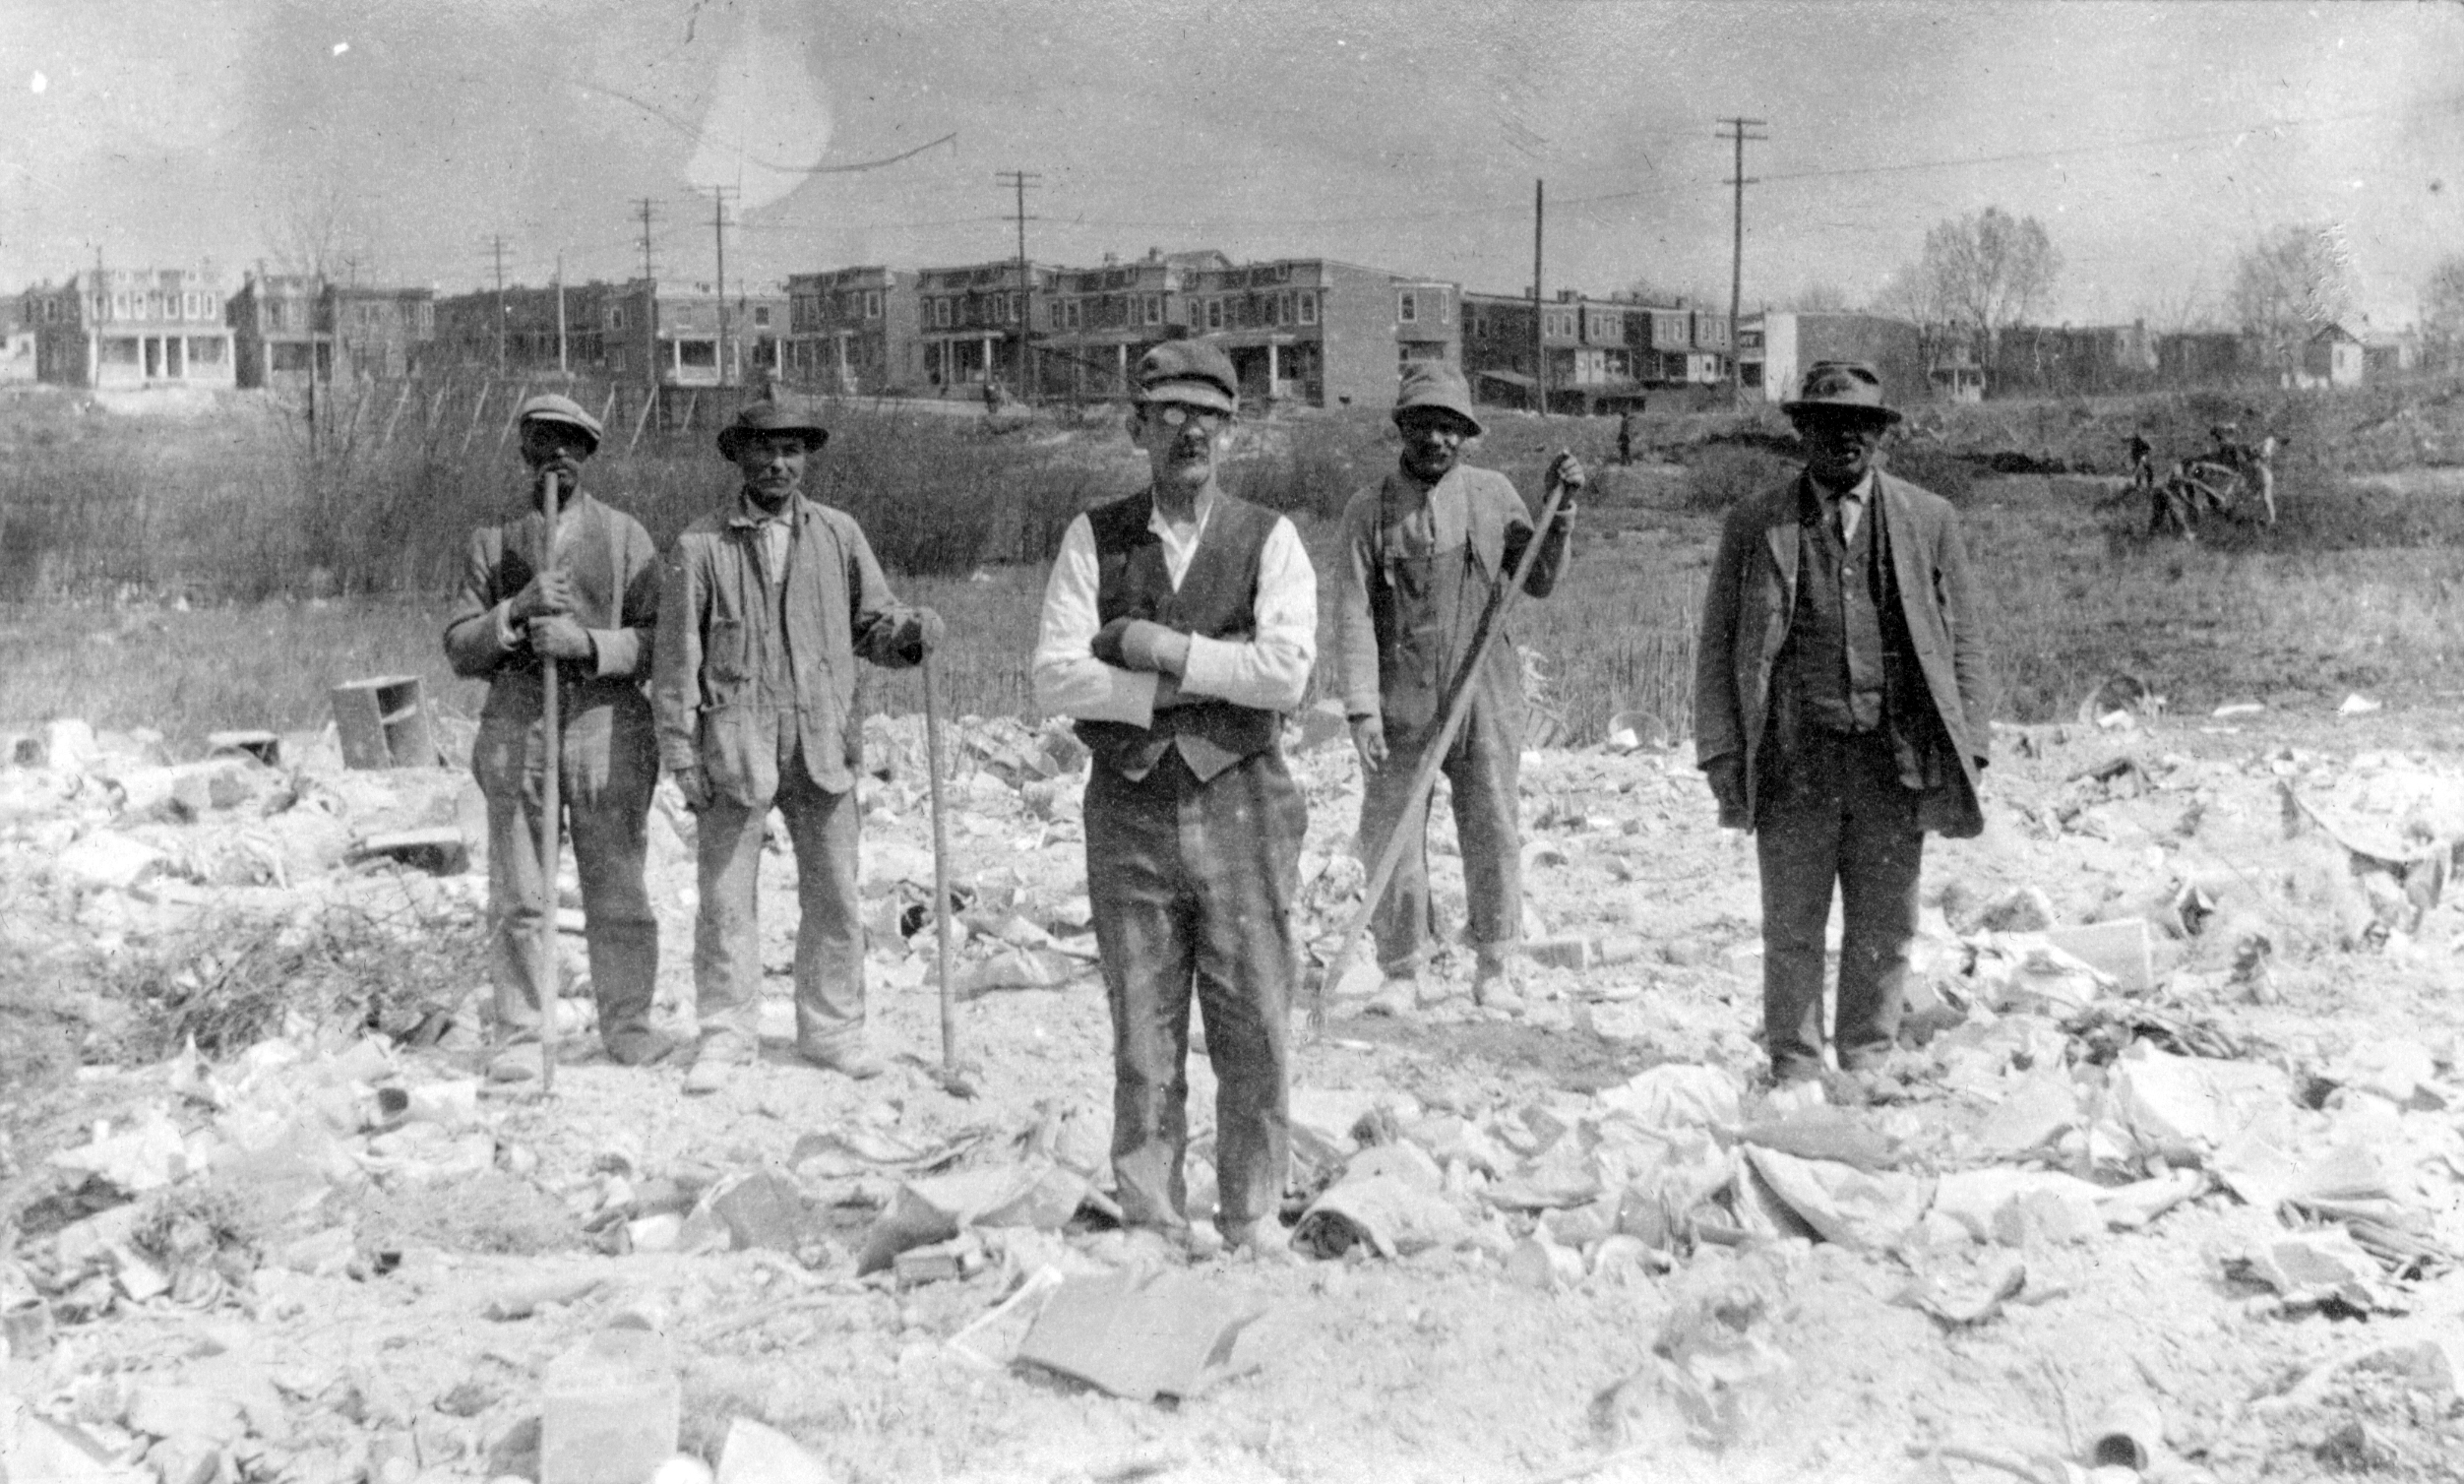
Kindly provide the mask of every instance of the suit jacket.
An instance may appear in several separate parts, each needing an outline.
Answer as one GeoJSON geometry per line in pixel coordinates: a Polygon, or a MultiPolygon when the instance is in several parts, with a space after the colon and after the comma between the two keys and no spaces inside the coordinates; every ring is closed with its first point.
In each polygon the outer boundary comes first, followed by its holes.
{"type": "MultiPolygon", "coordinates": [[[[1744,501],[1727,515],[1714,559],[1697,642],[1694,710],[1697,760],[1706,769],[1726,758],[1742,762],[1742,796],[1722,800],[1722,825],[1751,830],[1754,822],[1758,760],[1765,738],[1774,666],[1790,628],[1798,594],[1800,481],[1792,480],[1744,501]]],[[[1955,513],[1942,498],[1885,472],[1877,471],[1875,505],[1889,551],[1894,586],[1933,708],[1959,758],[1959,774],[1944,787],[1924,790],[1918,809],[1922,828],[1954,837],[1973,836],[1984,829],[1976,781],[1989,757],[1991,687],[1976,600],[1955,513]]]]}
{"type": "MultiPolygon", "coordinates": [[[[594,659],[566,661],[560,667],[560,768],[564,796],[580,804],[593,803],[611,776],[643,775],[655,769],[650,711],[641,686],[650,667],[659,593],[654,545],[639,522],[582,492],[560,514],[560,526],[573,530],[570,547],[560,543],[561,564],[574,582],[578,605],[573,617],[592,636],[594,659]],[[619,750],[632,760],[621,770],[612,759],[619,750]]],[[[499,608],[528,584],[540,564],[545,520],[535,511],[473,531],[443,644],[455,673],[490,682],[473,755],[473,772],[486,792],[537,788],[540,770],[542,694],[539,660],[523,642],[508,649],[499,629],[499,608]]]]}

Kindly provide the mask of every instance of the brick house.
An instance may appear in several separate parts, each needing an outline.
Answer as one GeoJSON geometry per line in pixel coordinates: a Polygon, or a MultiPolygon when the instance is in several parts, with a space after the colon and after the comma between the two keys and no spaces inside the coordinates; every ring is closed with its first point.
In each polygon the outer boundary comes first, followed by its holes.
{"type": "Polygon", "coordinates": [[[23,323],[34,332],[36,377],[43,382],[83,388],[229,387],[236,385],[232,331],[225,322],[224,289],[219,275],[210,270],[97,270],[72,277],[60,285],[40,284],[25,291],[22,300],[23,323]]]}
{"type": "Polygon", "coordinates": [[[792,275],[786,279],[788,315],[784,344],[783,375],[798,387],[843,395],[873,395],[924,385],[924,350],[917,321],[916,274],[880,267],[855,267],[827,272],[792,275]]]}

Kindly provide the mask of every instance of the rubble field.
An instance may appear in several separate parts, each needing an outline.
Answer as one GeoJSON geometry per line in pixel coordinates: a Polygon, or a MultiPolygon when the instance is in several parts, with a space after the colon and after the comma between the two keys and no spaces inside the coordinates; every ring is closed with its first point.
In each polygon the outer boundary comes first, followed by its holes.
{"type": "MultiPolygon", "coordinates": [[[[1334,975],[1321,1032],[1296,1034],[1290,1259],[1232,1259],[1119,1232],[1108,1196],[1109,1035],[1088,922],[1078,806],[1086,756],[1063,729],[970,718],[952,727],[947,792],[964,1098],[942,1078],[925,737],[916,717],[868,722],[863,879],[875,1038],[893,1071],[857,1084],[789,1053],[794,860],[777,838],[763,867],[770,1026],[763,1063],[715,1096],[687,1098],[677,1063],[628,1070],[599,1057],[579,985],[553,1088],[487,1081],[482,811],[462,768],[347,771],[332,734],[231,735],[205,761],[169,764],[157,740],[58,723],[0,739],[0,886],[8,898],[0,1039],[0,1480],[319,1484],[1077,1480],[2447,1479],[2464,1472],[2464,1128],[2454,990],[2464,917],[2444,890],[2464,829],[2464,762],[2424,743],[2451,718],[2349,705],[2346,713],[2094,714],[2073,725],[2000,728],[1984,838],[1931,844],[1905,1046],[1876,1084],[1759,1085],[1757,899],[1750,841],[1722,832],[1689,759],[1628,738],[1525,759],[1529,971],[1519,1015],[1477,1009],[1450,961],[1406,1018],[1365,1014],[1375,974],[1334,975]]],[[[1337,717],[1313,712],[1286,739],[1310,805],[1303,912],[1320,956],[1359,903],[1358,773],[1337,717]]],[[[651,821],[663,1021],[691,1029],[692,820],[665,783],[651,821]]],[[[1211,1203],[1211,1075],[1190,1061],[1193,1215],[1211,1203]]],[[[1461,922],[1460,863],[1441,807],[1431,865],[1442,915],[1461,922]]],[[[571,976],[585,975],[570,867],[562,934],[571,976]]]]}

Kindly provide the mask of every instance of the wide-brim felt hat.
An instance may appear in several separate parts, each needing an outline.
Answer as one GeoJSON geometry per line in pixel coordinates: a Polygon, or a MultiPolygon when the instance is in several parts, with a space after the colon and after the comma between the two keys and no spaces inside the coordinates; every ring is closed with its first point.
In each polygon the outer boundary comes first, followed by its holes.
{"type": "Polygon", "coordinates": [[[744,438],[760,435],[793,435],[802,438],[807,452],[821,449],[829,439],[829,431],[811,416],[774,402],[766,400],[745,404],[731,423],[721,429],[715,438],[721,456],[733,460],[744,438]]]}
{"type": "Polygon", "coordinates": [[[1885,423],[1898,423],[1904,414],[1886,404],[1879,372],[1870,363],[1840,360],[1817,361],[1806,373],[1798,398],[1782,402],[1782,411],[1791,417],[1852,415],[1885,423]]]}
{"type": "Polygon", "coordinates": [[[1237,412],[1239,380],[1231,359],[1221,347],[1202,340],[1173,340],[1156,345],[1141,357],[1137,370],[1138,400],[1140,403],[1178,403],[1227,413],[1237,412]]]}
{"type": "Polygon", "coordinates": [[[540,394],[525,400],[517,410],[517,422],[538,421],[572,427],[587,436],[591,452],[595,452],[603,438],[603,427],[599,420],[571,399],[557,394],[540,394]]]}
{"type": "Polygon", "coordinates": [[[1425,361],[1408,363],[1402,371],[1393,415],[1398,424],[1406,412],[1426,408],[1449,412],[1466,425],[1469,436],[1479,437],[1486,430],[1474,413],[1469,387],[1462,374],[1449,363],[1439,361],[1425,361]]]}

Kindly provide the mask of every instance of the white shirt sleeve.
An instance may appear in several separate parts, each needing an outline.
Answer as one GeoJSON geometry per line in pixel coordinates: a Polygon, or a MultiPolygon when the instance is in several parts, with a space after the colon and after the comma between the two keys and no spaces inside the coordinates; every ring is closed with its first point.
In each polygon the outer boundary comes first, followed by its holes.
{"type": "Polygon", "coordinates": [[[1108,665],[1092,656],[1091,644],[1098,631],[1098,567],[1090,521],[1081,514],[1068,527],[1048,581],[1031,666],[1032,685],[1039,709],[1084,720],[1120,721],[1142,727],[1150,725],[1158,676],[1108,665]]]}
{"type": "MultiPolygon", "coordinates": [[[[1305,548],[1292,522],[1279,516],[1261,552],[1255,637],[1245,641],[1227,641],[1192,636],[1187,665],[1179,686],[1184,694],[1213,697],[1256,709],[1289,712],[1299,708],[1316,655],[1317,581],[1305,548]]],[[[1089,632],[1091,638],[1093,563],[1090,527],[1087,552],[1089,632]]]]}

